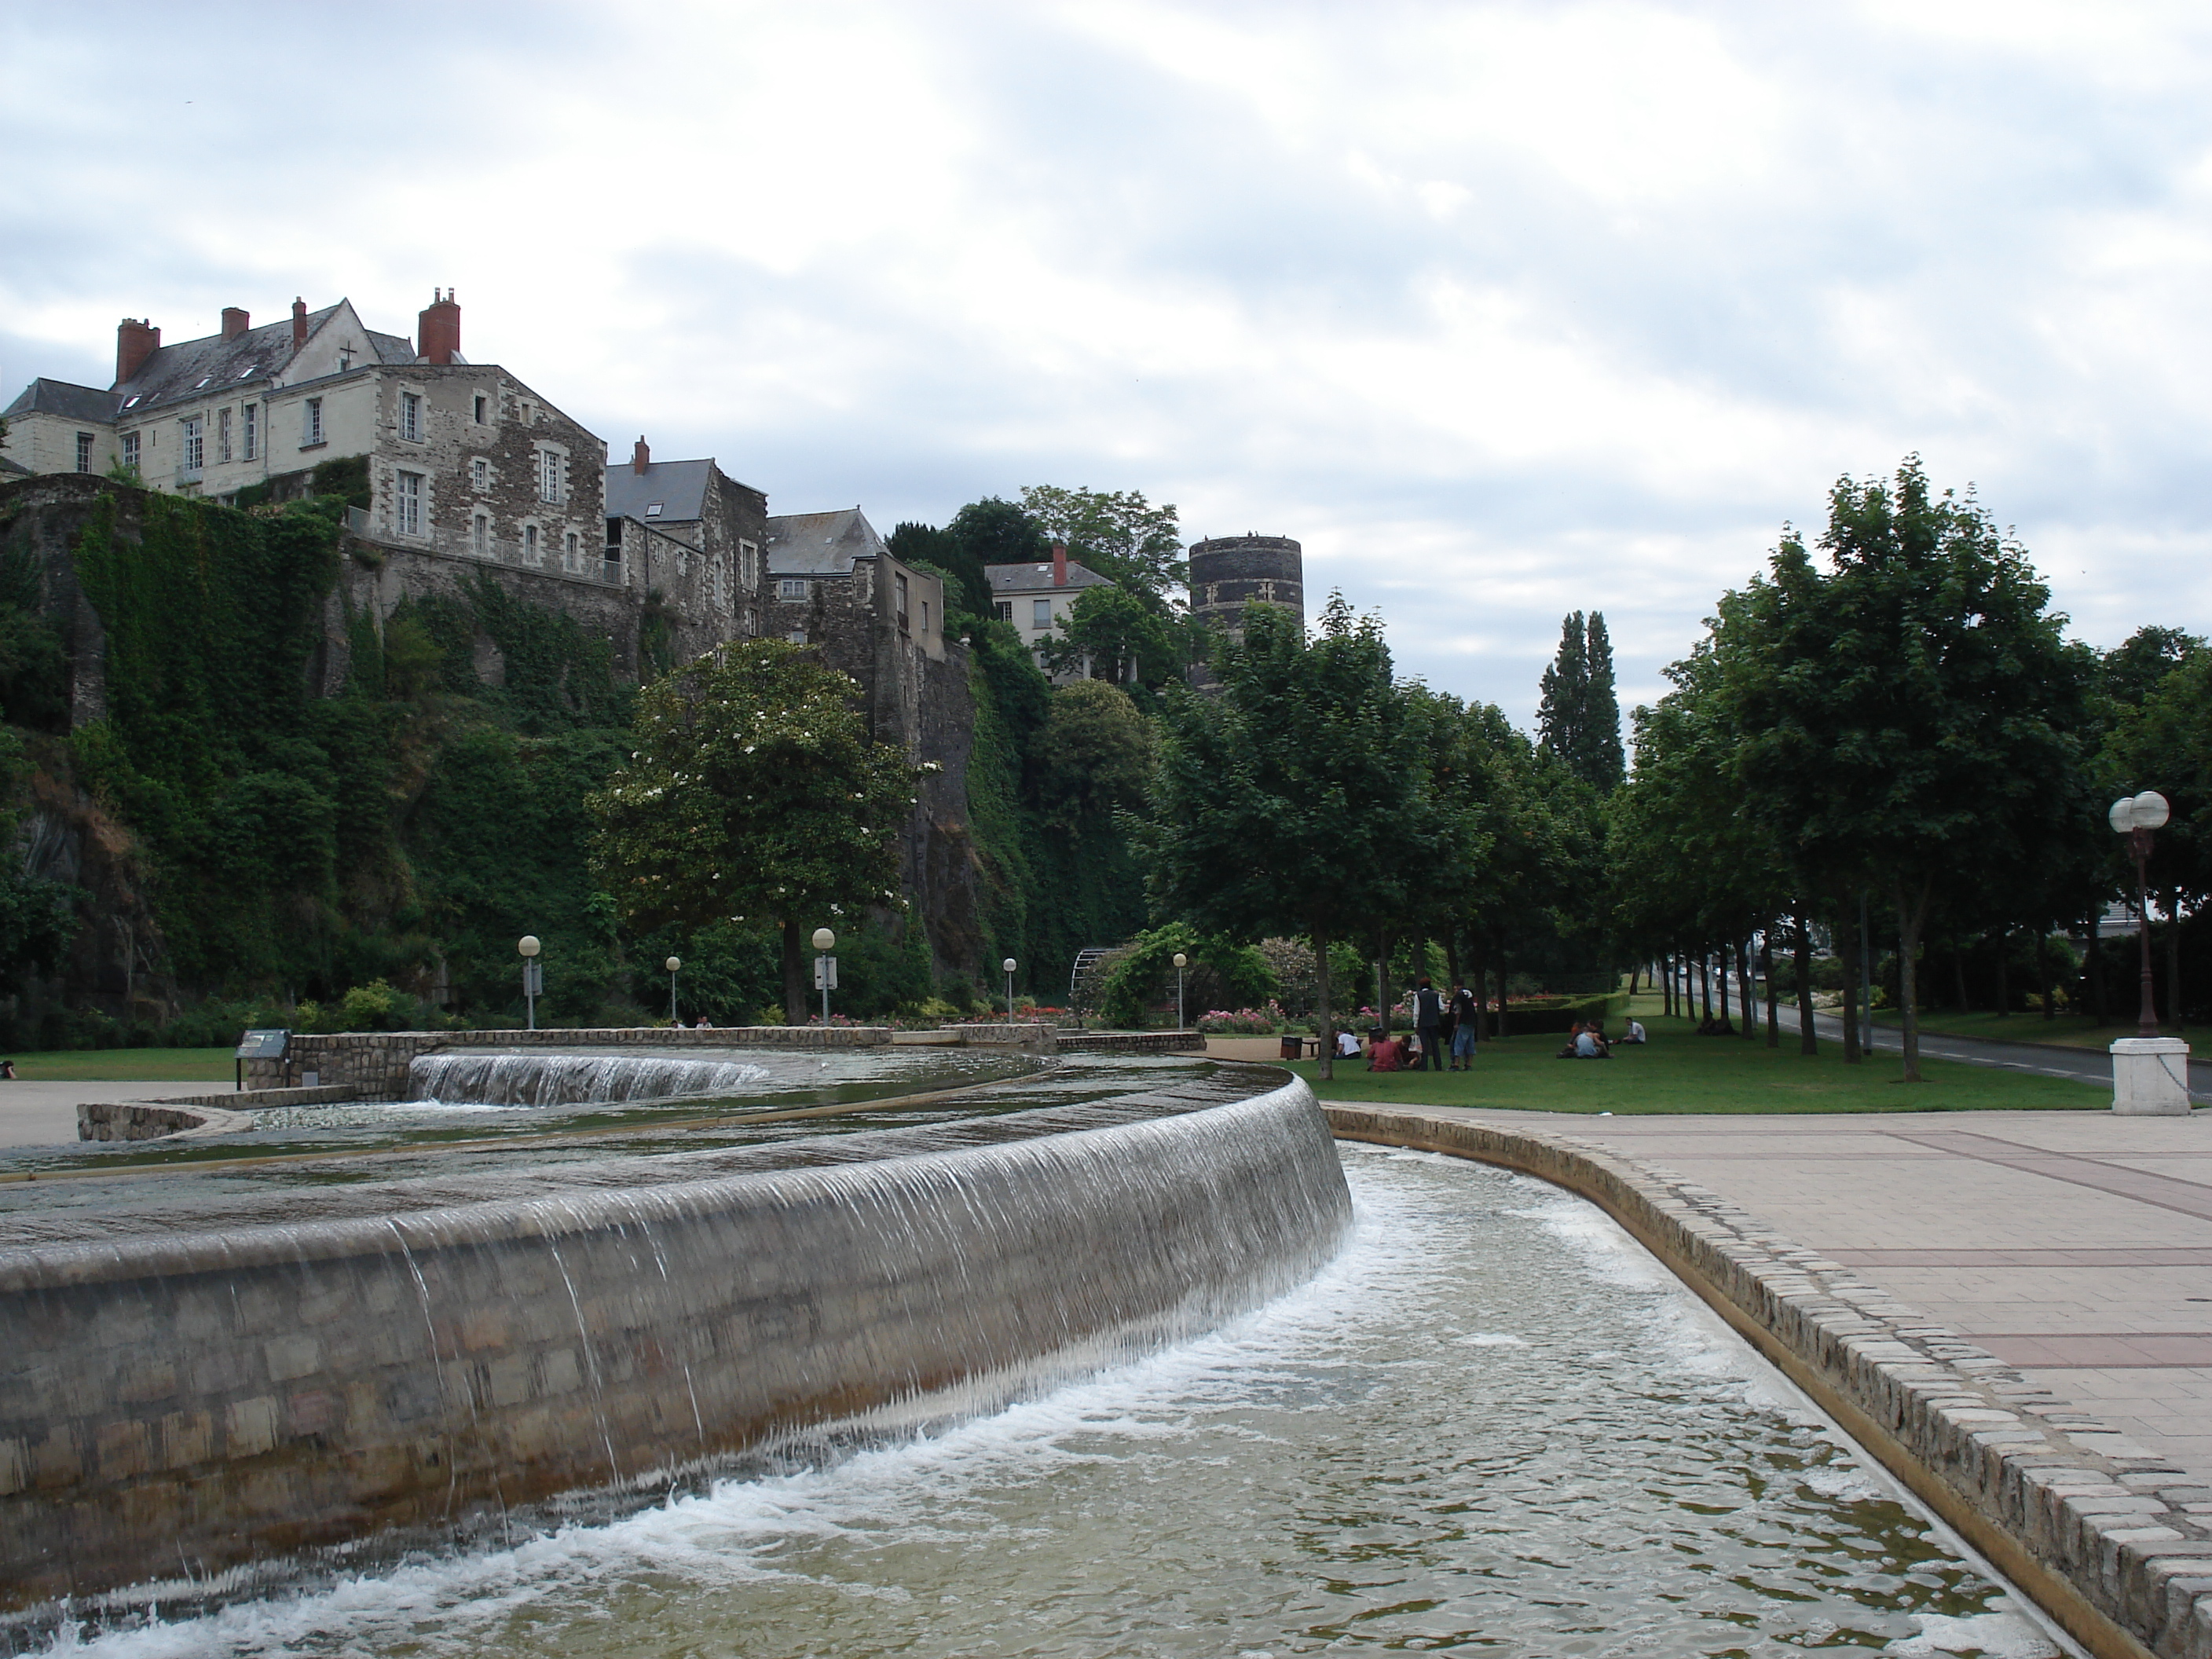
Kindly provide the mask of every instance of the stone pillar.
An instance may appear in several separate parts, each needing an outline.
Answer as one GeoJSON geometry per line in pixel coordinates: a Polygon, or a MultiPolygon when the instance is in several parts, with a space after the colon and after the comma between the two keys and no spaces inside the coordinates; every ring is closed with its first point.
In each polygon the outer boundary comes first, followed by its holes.
{"type": "Polygon", "coordinates": [[[2189,1043],[2179,1038],[2122,1038],[2111,1044],[2114,1084],[2113,1111],[2125,1115],[2188,1115],[2191,1109],[2188,1083],[2189,1043]]]}

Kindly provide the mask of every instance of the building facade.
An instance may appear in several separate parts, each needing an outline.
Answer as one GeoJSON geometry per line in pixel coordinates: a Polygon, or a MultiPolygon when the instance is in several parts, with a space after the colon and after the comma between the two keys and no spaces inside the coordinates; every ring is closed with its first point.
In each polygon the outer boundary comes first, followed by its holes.
{"type": "MultiPolygon", "coordinates": [[[[1110,580],[1068,558],[1065,545],[1054,545],[1048,562],[988,565],[985,569],[998,619],[1012,624],[1042,668],[1042,647],[1047,641],[1064,635],[1065,625],[1079,593],[1088,588],[1112,585],[1110,580]]],[[[1046,670],[1055,685],[1089,677],[1088,664],[1062,673],[1046,670]]]]}
{"type": "Polygon", "coordinates": [[[606,559],[628,570],[649,593],[697,590],[726,638],[756,637],[763,630],[767,608],[767,498],[765,493],[726,477],[714,459],[656,463],[641,434],[628,461],[606,467],[604,489],[606,559]]]}

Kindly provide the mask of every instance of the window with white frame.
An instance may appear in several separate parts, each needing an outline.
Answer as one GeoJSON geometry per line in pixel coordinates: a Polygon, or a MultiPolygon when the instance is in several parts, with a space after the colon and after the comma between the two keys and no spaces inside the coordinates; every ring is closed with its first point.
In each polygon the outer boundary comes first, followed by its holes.
{"type": "Polygon", "coordinates": [[[1037,630],[1049,629],[1053,625],[1052,604],[1049,599],[1040,599],[1032,600],[1032,614],[1031,629],[1037,630]]]}
{"type": "Polygon", "coordinates": [[[724,555],[716,554],[710,556],[709,569],[709,587],[711,601],[717,608],[727,610],[730,603],[727,561],[724,555]]]}
{"type": "Polygon", "coordinates": [[[234,411],[227,407],[218,411],[216,452],[218,463],[229,463],[233,458],[233,434],[234,411]]]}
{"type": "Polygon", "coordinates": [[[301,443],[303,447],[324,442],[323,398],[318,397],[307,398],[304,401],[301,443]]]}
{"type": "Polygon", "coordinates": [[[182,452],[179,464],[180,471],[187,475],[199,472],[203,469],[204,443],[204,418],[196,416],[185,419],[180,423],[182,430],[182,452]]]}
{"type": "Polygon", "coordinates": [[[486,515],[480,513],[473,516],[471,528],[471,539],[472,550],[478,557],[489,556],[489,522],[486,515]]]}
{"type": "Polygon", "coordinates": [[[524,554],[526,561],[532,566],[540,563],[539,527],[534,524],[524,526],[524,554]]]}
{"type": "Polygon", "coordinates": [[[258,409],[256,404],[246,404],[241,411],[242,438],[242,458],[248,462],[257,459],[258,447],[258,409]]]}
{"type": "Polygon", "coordinates": [[[135,471],[140,466],[141,441],[140,434],[135,431],[121,434],[122,463],[125,467],[135,471]]]}
{"type": "Polygon", "coordinates": [[[565,533],[563,550],[563,568],[572,574],[579,569],[579,537],[574,531],[565,533]]]}
{"type": "Polygon", "coordinates": [[[418,536],[422,533],[422,513],[423,474],[401,471],[396,474],[395,526],[399,534],[418,536]]]}
{"type": "Polygon", "coordinates": [[[479,490],[488,489],[489,486],[489,465],[487,458],[477,457],[473,459],[471,465],[471,479],[473,486],[479,490]]]}
{"type": "Polygon", "coordinates": [[[802,629],[788,631],[785,637],[788,643],[797,646],[805,646],[808,642],[807,632],[802,629]]]}
{"type": "Polygon", "coordinates": [[[404,392],[400,394],[398,428],[400,439],[419,442],[422,434],[422,398],[418,392],[404,392]]]}
{"type": "Polygon", "coordinates": [[[80,473],[90,473],[94,447],[94,435],[87,432],[79,432],[75,434],[76,471],[80,473]]]}
{"type": "Polygon", "coordinates": [[[996,603],[996,613],[999,619],[1012,623],[1015,609],[1012,601],[996,603]]]}
{"type": "Polygon", "coordinates": [[[805,580],[788,577],[778,580],[778,597],[781,601],[805,600],[808,596],[808,584],[805,580]]]}
{"type": "Polygon", "coordinates": [[[539,453],[539,493],[541,501],[550,503],[557,503],[562,501],[562,457],[556,451],[542,449],[539,453]]]}
{"type": "Polygon", "coordinates": [[[739,544],[739,586],[749,597],[757,586],[759,579],[758,551],[757,544],[748,540],[741,540],[739,544]]]}

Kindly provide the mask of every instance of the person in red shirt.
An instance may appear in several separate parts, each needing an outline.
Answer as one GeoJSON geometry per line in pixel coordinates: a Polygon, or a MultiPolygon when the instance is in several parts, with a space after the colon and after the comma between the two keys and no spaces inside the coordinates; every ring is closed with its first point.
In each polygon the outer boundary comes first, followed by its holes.
{"type": "Polygon", "coordinates": [[[1369,1049],[1369,1070],[1372,1072],[1400,1071],[1407,1066],[1406,1044],[1403,1040],[1378,1030],[1371,1038],[1369,1049]]]}

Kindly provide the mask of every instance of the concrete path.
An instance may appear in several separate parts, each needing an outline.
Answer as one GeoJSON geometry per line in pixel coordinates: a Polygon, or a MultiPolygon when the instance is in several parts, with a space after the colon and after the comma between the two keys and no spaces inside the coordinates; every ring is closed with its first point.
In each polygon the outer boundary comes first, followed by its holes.
{"type": "MultiPolygon", "coordinates": [[[[1923,1033],[1919,1045],[1923,1056],[2075,1079],[2110,1091],[2112,1085],[2111,1055],[2101,1049],[2075,1050],[2027,1042],[2009,1042],[1923,1033]]],[[[2191,1100],[2212,1105],[2212,1060],[2191,1057],[2190,1072],[2191,1100]]],[[[1844,1034],[1838,1018],[1816,1012],[1814,1030],[1822,1041],[1840,1043],[1844,1034]]],[[[1873,1045],[1877,1054],[1901,1054],[1901,1034],[1876,1026],[1873,1045]]],[[[1798,1027],[1796,1009],[1786,1005],[1778,1010],[1778,1022],[1787,1042],[1794,1042],[1798,1027]]],[[[2129,1035],[2124,1029],[2113,1027],[2115,1036],[2129,1035]]]]}
{"type": "Polygon", "coordinates": [[[0,1147],[44,1146],[77,1142],[76,1105],[80,1103],[144,1100],[210,1092],[226,1085],[204,1081],[154,1080],[75,1082],[15,1080],[0,1082],[0,1147]]]}
{"type": "Polygon", "coordinates": [[[1769,1221],[1794,1241],[1843,1263],[2194,1473],[2212,1478],[2212,1113],[2183,1118],[2115,1117],[2107,1111],[1571,1118],[1554,1114],[1463,1111],[1453,1115],[1560,1131],[1680,1173],[1769,1221]]]}

